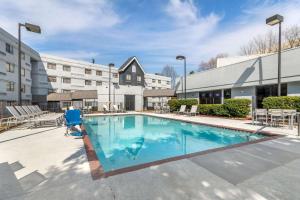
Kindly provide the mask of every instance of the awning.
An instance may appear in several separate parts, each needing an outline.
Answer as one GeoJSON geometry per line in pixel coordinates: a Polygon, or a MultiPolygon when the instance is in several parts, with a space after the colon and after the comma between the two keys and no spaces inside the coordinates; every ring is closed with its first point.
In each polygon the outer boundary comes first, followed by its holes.
{"type": "Polygon", "coordinates": [[[174,97],[175,95],[175,90],[171,89],[156,89],[152,90],[144,90],[143,96],[146,97],[174,97]]]}
{"type": "Polygon", "coordinates": [[[97,90],[78,90],[76,91],[71,93],[72,100],[73,99],[98,99],[97,92],[97,90]]]}
{"type": "Polygon", "coordinates": [[[71,93],[50,93],[47,97],[47,101],[70,101],[72,100],[71,95],[71,93]]]}
{"type": "Polygon", "coordinates": [[[77,90],[77,91],[70,93],[50,93],[47,97],[47,101],[69,101],[74,100],[91,99],[97,99],[97,90],[77,90]]]}

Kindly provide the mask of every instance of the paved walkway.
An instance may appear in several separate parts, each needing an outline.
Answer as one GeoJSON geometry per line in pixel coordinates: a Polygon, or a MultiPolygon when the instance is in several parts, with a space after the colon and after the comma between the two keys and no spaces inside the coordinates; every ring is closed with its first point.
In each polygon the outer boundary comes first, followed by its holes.
{"type": "MultiPolygon", "coordinates": [[[[22,130],[14,129],[0,134],[0,199],[80,199],[121,199],[135,200],[147,199],[152,200],[181,199],[213,199],[282,200],[287,199],[294,200],[299,199],[300,181],[300,139],[287,137],[212,153],[191,158],[167,163],[94,181],[91,178],[87,159],[83,145],[82,139],[75,137],[64,137],[65,128],[41,128],[29,130],[22,130]]],[[[230,126],[229,121],[225,121],[216,118],[213,123],[225,123],[230,126]]],[[[208,118],[194,117],[190,119],[208,122],[208,118]]],[[[242,123],[234,119],[236,125],[242,123]]]]}

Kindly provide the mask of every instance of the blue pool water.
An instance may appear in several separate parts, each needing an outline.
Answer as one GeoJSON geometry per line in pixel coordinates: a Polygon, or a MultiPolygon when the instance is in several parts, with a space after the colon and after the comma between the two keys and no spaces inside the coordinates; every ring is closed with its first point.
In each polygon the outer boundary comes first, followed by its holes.
{"type": "Polygon", "coordinates": [[[255,140],[265,136],[244,132],[225,129],[202,125],[193,124],[180,121],[141,115],[125,115],[123,116],[107,116],[89,117],[84,120],[84,125],[99,159],[103,167],[105,172],[136,165],[159,160],[202,151],[255,140]]]}

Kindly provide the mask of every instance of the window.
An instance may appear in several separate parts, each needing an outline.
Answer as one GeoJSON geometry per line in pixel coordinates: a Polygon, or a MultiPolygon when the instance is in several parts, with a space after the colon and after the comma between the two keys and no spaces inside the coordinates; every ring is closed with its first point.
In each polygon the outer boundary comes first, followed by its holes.
{"type": "Polygon", "coordinates": [[[162,87],[158,87],[159,91],[161,88],[162,87]]]}
{"type": "Polygon", "coordinates": [[[25,53],[23,52],[21,52],[21,59],[24,60],[25,60],[25,53]]]}
{"type": "Polygon", "coordinates": [[[14,50],[12,45],[11,45],[7,43],[6,44],[6,52],[11,54],[15,53],[12,51],[14,50]]]}
{"type": "Polygon", "coordinates": [[[90,69],[85,69],[85,74],[91,74],[92,72],[92,70],[90,69]]]}
{"type": "Polygon", "coordinates": [[[168,84],[166,85],[170,85],[170,81],[165,82],[168,84]]]}
{"type": "Polygon", "coordinates": [[[7,91],[14,91],[14,82],[10,81],[8,82],[7,83],[7,91]]]}
{"type": "Polygon", "coordinates": [[[22,68],[21,71],[21,76],[25,76],[25,68],[22,68]]]}
{"type": "Polygon", "coordinates": [[[231,89],[225,89],[224,92],[224,99],[228,99],[231,98],[231,89]]]}
{"type": "Polygon", "coordinates": [[[55,76],[48,76],[48,82],[56,82],[57,80],[55,76]]]}
{"type": "Polygon", "coordinates": [[[132,73],[136,73],[136,66],[134,65],[132,65],[132,73]]]}
{"type": "Polygon", "coordinates": [[[137,76],[137,82],[141,82],[141,76],[137,76]]]}
{"type": "Polygon", "coordinates": [[[48,89],[48,94],[52,93],[56,93],[57,91],[57,89],[48,89]]]}
{"type": "Polygon", "coordinates": [[[199,94],[199,100],[200,104],[221,104],[221,90],[217,90],[215,91],[200,92],[199,94]]]}
{"type": "Polygon", "coordinates": [[[63,65],[63,71],[67,71],[70,72],[71,70],[71,66],[65,65],[63,65]]]}
{"type": "Polygon", "coordinates": [[[131,74],[126,74],[126,81],[131,81],[131,74]]]}
{"type": "Polygon", "coordinates": [[[25,91],[26,87],[23,83],[21,86],[21,92],[23,93],[27,92],[25,91]]]}
{"type": "Polygon", "coordinates": [[[113,73],[113,78],[118,78],[118,73],[113,73]]]}
{"type": "Polygon", "coordinates": [[[71,78],[63,78],[63,83],[65,83],[70,84],[71,82],[71,78]]]}
{"type": "Polygon", "coordinates": [[[64,90],[66,89],[62,90],[62,93],[71,93],[71,90],[64,90]]]}
{"type": "Polygon", "coordinates": [[[155,87],[152,87],[152,90],[155,90],[155,87]]]}
{"type": "Polygon", "coordinates": [[[158,80],[158,83],[161,83],[161,80],[158,80]]]}
{"type": "Polygon", "coordinates": [[[6,63],[6,71],[9,72],[14,73],[14,71],[15,65],[10,63],[6,63]]]}
{"type": "Polygon", "coordinates": [[[54,63],[47,63],[47,67],[48,69],[52,69],[55,70],[56,68],[56,64],[54,63]]]}
{"type": "Polygon", "coordinates": [[[102,76],[102,71],[98,70],[96,72],[97,77],[98,76],[102,76]]]}
{"type": "Polygon", "coordinates": [[[91,85],[91,80],[85,80],[85,85],[91,85]]]}
{"type": "Polygon", "coordinates": [[[154,79],[152,79],[152,83],[155,83],[157,81],[154,79]]]}
{"type": "Polygon", "coordinates": [[[101,86],[102,85],[102,81],[96,81],[96,86],[101,86]]]}

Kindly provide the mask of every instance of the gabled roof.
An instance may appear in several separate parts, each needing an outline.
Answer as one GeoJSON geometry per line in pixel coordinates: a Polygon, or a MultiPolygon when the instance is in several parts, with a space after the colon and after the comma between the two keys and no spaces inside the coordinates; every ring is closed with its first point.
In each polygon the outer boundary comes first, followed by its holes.
{"type": "Polygon", "coordinates": [[[135,56],[131,56],[133,57],[130,57],[123,63],[119,69],[119,72],[123,72],[133,61],[136,61],[140,67],[144,74],[145,74],[145,72],[143,68],[136,57],[135,56]]]}

